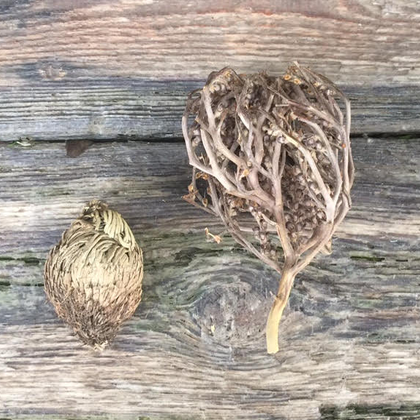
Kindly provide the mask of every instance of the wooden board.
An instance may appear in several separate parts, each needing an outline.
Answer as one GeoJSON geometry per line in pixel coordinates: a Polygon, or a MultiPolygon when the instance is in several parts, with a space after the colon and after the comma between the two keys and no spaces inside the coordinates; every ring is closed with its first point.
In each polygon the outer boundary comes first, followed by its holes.
{"type": "Polygon", "coordinates": [[[189,169],[183,143],[96,143],[77,159],[66,158],[63,143],[37,143],[29,149],[6,143],[0,145],[0,412],[2,418],[189,419],[303,419],[420,419],[420,383],[418,275],[420,268],[420,175],[417,157],[420,152],[419,138],[355,138],[353,142],[357,175],[354,190],[354,207],[337,233],[331,256],[319,256],[298,278],[281,326],[280,351],[275,357],[265,354],[264,325],[278,279],[275,273],[241,249],[226,234],[219,245],[205,241],[204,226],[219,234],[223,229],[216,219],[180,200],[189,182],[189,169]],[[126,324],[112,347],[100,354],[84,348],[56,317],[43,292],[42,268],[47,252],[79,212],[84,203],[93,198],[102,198],[125,216],[146,254],[144,298],[134,318],[126,324]]]}
{"type": "Polygon", "coordinates": [[[241,72],[267,71],[274,74],[282,74],[289,63],[295,60],[325,74],[342,87],[354,102],[355,115],[353,133],[415,132],[420,130],[419,112],[420,60],[420,9],[416,0],[369,1],[361,0],[236,1],[130,0],[70,0],[63,2],[51,0],[8,0],[0,2],[0,140],[13,141],[26,137],[42,140],[85,139],[114,139],[120,136],[135,138],[167,138],[180,137],[180,120],[186,95],[191,89],[201,85],[209,72],[229,65],[241,72]]]}
{"type": "MultiPolygon", "coordinates": [[[[181,121],[187,95],[191,91],[204,85],[204,80],[196,81],[152,81],[147,79],[118,81],[102,80],[94,84],[89,79],[45,85],[41,88],[32,85],[19,88],[0,88],[0,141],[18,141],[26,138],[36,140],[66,140],[70,139],[113,140],[117,139],[142,140],[178,140],[182,138],[181,121]]],[[[374,88],[358,87],[348,87],[344,89],[352,102],[352,131],[355,135],[365,133],[412,133],[420,130],[420,116],[419,88],[411,87],[378,87],[374,88]]]]}

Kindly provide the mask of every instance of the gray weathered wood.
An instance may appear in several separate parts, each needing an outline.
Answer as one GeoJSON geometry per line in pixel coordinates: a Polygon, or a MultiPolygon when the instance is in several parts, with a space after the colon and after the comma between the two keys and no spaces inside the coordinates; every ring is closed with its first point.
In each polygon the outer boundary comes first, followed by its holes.
{"type": "MultiPolygon", "coordinates": [[[[105,80],[93,82],[89,79],[79,80],[48,84],[41,87],[32,84],[21,88],[0,88],[0,141],[16,141],[27,138],[38,140],[97,139],[178,139],[182,137],[181,120],[188,92],[203,86],[205,80],[191,81],[154,81],[145,79],[123,80],[105,80]]],[[[420,130],[420,103],[418,99],[420,92],[420,87],[356,87],[350,86],[342,88],[352,101],[352,133],[388,133],[415,132],[420,130]]]]}
{"type": "Polygon", "coordinates": [[[141,138],[167,138],[180,136],[180,119],[186,95],[191,89],[200,86],[210,72],[229,65],[241,72],[267,71],[280,75],[291,61],[297,60],[326,75],[343,87],[354,101],[355,115],[353,133],[419,131],[420,45],[420,8],[417,0],[398,0],[373,2],[369,0],[326,0],[268,1],[200,0],[192,2],[159,0],[147,1],[75,0],[63,2],[48,0],[0,1],[0,140],[14,141],[27,136],[40,140],[77,139],[114,139],[118,136],[141,138]]]}
{"type": "Polygon", "coordinates": [[[404,415],[419,418],[420,357],[418,351],[420,329],[418,300],[420,260],[420,175],[417,157],[420,152],[420,139],[382,138],[354,138],[353,143],[357,171],[353,209],[337,233],[331,256],[320,256],[298,277],[287,312],[281,324],[280,353],[273,358],[265,353],[264,324],[278,280],[277,275],[225,237],[220,245],[205,242],[204,227],[218,233],[223,229],[217,220],[180,200],[189,181],[189,168],[182,143],[97,143],[77,159],[66,158],[64,144],[39,142],[28,149],[9,144],[0,145],[0,404],[0,414],[6,417],[83,418],[92,414],[99,418],[202,419],[398,419],[404,415]],[[83,347],[56,317],[42,290],[42,266],[47,252],[87,200],[95,197],[105,199],[126,217],[146,253],[144,299],[133,319],[125,325],[113,346],[99,355],[83,347]]]}

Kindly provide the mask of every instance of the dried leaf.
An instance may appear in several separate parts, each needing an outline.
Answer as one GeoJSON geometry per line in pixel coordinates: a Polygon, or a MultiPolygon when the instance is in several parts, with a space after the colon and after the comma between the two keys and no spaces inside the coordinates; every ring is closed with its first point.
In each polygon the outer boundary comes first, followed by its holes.
{"type": "Polygon", "coordinates": [[[211,240],[212,240],[218,244],[220,244],[222,241],[221,237],[218,235],[214,235],[211,233],[210,232],[208,228],[205,228],[205,233],[207,238],[211,240]]]}

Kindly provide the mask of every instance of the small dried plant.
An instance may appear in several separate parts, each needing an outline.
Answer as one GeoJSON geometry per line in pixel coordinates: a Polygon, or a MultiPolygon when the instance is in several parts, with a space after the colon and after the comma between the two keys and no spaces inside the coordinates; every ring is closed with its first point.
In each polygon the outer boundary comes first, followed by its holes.
{"type": "Polygon", "coordinates": [[[294,63],[283,77],[271,77],[266,74],[239,75],[230,67],[211,73],[204,87],[191,93],[188,98],[182,126],[190,163],[193,167],[192,182],[189,187],[189,194],[184,197],[187,201],[221,218],[235,240],[271,267],[281,274],[279,289],[267,321],[267,351],[275,354],[278,350],[278,333],[279,323],[296,275],[307,266],[320,251],[329,252],[333,233],[351,207],[350,190],[353,184],[354,172],[349,135],[351,119],[350,103],[341,91],[325,77],[294,63]]]}
{"type": "Polygon", "coordinates": [[[45,290],[48,297],[53,304],[59,317],[65,320],[84,343],[96,349],[102,349],[114,339],[122,323],[133,315],[141,299],[142,292],[143,262],[142,251],[137,244],[130,228],[127,223],[119,213],[108,208],[106,204],[94,199],[84,209],[82,213],[63,234],[61,240],[50,252],[45,265],[45,290]]]}

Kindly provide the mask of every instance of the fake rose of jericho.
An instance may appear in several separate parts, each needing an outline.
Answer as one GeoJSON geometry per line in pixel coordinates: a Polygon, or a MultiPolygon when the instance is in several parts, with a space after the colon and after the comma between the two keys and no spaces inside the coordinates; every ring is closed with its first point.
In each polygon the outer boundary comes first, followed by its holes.
{"type": "Polygon", "coordinates": [[[63,234],[61,240],[50,252],[45,265],[45,290],[48,297],[53,304],[59,317],[66,321],[84,343],[96,349],[102,349],[114,339],[122,323],[133,315],[141,299],[142,292],[143,262],[142,251],[137,244],[129,226],[119,213],[108,208],[105,203],[94,200],[85,207],[82,213],[63,234]]]}

